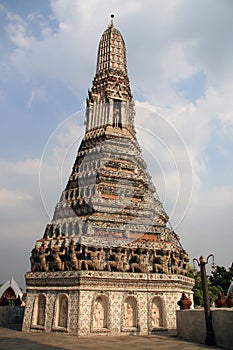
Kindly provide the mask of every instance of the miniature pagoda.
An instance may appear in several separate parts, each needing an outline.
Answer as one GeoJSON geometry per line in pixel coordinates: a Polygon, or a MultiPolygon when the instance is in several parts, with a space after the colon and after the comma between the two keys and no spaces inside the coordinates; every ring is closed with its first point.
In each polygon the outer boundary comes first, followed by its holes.
{"type": "Polygon", "coordinates": [[[122,36],[111,22],[103,34],[99,44],[96,73],[92,87],[88,92],[85,120],[86,130],[80,146],[67,184],[55,209],[52,221],[47,225],[43,238],[39,239],[31,253],[31,272],[26,272],[27,298],[23,326],[23,331],[65,332],[70,335],[84,336],[98,334],[148,334],[156,330],[175,328],[177,303],[183,291],[192,300],[193,279],[187,277],[189,257],[181,245],[177,234],[168,227],[168,217],[155,193],[155,188],[147,171],[136,136],[134,122],[135,109],[128,76],[125,44],[122,36]]]}

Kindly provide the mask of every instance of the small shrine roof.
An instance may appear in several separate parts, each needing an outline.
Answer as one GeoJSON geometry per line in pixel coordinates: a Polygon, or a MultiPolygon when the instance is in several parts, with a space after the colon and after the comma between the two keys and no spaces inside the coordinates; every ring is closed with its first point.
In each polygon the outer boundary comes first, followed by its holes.
{"type": "Polygon", "coordinates": [[[12,276],[9,280],[1,286],[0,291],[0,298],[1,298],[5,291],[6,291],[10,286],[15,293],[17,299],[18,296],[22,297],[23,294],[17,283],[13,278],[12,276]]]}

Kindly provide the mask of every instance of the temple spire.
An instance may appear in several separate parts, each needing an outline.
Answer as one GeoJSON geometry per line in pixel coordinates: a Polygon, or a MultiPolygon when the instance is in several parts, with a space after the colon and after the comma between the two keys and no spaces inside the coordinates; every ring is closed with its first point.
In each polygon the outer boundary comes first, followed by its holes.
{"type": "MultiPolygon", "coordinates": [[[[96,73],[103,72],[107,70],[112,69],[123,72],[125,74],[127,74],[126,48],[125,45],[124,40],[119,30],[116,29],[113,23],[112,19],[111,22],[107,29],[104,32],[101,38],[99,45],[97,63],[97,68],[96,73]]],[[[110,15],[113,16],[115,15],[110,15]]]]}
{"type": "Polygon", "coordinates": [[[87,100],[86,127],[86,132],[94,129],[105,128],[108,126],[128,129],[130,133],[135,134],[134,127],[134,119],[133,98],[131,92],[127,69],[126,50],[124,40],[119,30],[115,28],[113,21],[114,15],[111,13],[111,22],[102,35],[99,43],[96,72],[91,90],[89,90],[87,100]]]}

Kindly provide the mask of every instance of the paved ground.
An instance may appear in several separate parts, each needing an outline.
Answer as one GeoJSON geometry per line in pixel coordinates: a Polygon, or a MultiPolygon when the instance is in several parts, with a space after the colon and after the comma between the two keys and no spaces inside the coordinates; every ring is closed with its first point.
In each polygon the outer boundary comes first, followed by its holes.
{"type": "Polygon", "coordinates": [[[95,336],[87,338],[80,338],[62,335],[35,333],[22,333],[22,331],[5,328],[0,328],[0,350],[30,350],[28,349],[37,350],[57,350],[61,349],[66,350],[126,350],[132,349],[137,350],[187,350],[221,349],[222,348],[211,347],[181,340],[171,335],[131,336],[111,337],[113,336],[95,336]]]}

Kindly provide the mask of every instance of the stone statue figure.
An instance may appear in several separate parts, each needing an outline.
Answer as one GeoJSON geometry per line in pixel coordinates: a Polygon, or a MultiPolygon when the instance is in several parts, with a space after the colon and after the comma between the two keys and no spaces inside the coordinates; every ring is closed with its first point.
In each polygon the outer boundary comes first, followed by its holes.
{"type": "Polygon", "coordinates": [[[68,256],[69,260],[65,262],[67,263],[66,264],[67,270],[81,270],[83,260],[79,259],[78,258],[78,254],[79,256],[82,252],[82,246],[81,244],[78,251],[76,251],[76,245],[74,241],[72,240],[69,246],[69,251],[68,256]]]}
{"type": "Polygon", "coordinates": [[[68,311],[68,301],[66,297],[63,297],[60,302],[59,315],[59,321],[58,325],[65,328],[67,327],[68,311]]]}
{"type": "Polygon", "coordinates": [[[151,324],[153,328],[156,328],[161,326],[162,325],[161,322],[161,310],[159,306],[154,302],[152,303],[151,312],[151,324]]]}
{"type": "Polygon", "coordinates": [[[44,271],[45,272],[49,271],[48,264],[46,258],[46,257],[50,255],[50,251],[46,252],[46,247],[43,245],[42,244],[39,250],[38,257],[40,264],[40,271],[44,271]]]}
{"type": "Polygon", "coordinates": [[[120,112],[118,108],[114,108],[113,115],[113,125],[114,127],[118,127],[120,123],[120,112]]]}
{"type": "Polygon", "coordinates": [[[102,247],[99,251],[98,258],[100,262],[100,270],[103,270],[105,268],[106,264],[106,263],[105,259],[106,255],[105,251],[102,247]]]}
{"type": "Polygon", "coordinates": [[[163,268],[161,256],[157,254],[156,250],[152,250],[153,264],[153,269],[155,273],[161,273],[163,272],[163,268]]]}
{"type": "Polygon", "coordinates": [[[31,253],[30,260],[31,266],[31,270],[32,272],[39,271],[40,271],[40,267],[39,254],[39,249],[37,245],[33,248],[33,249],[31,253]]]}
{"type": "Polygon", "coordinates": [[[147,273],[149,270],[149,254],[147,250],[145,255],[143,252],[143,249],[141,248],[139,248],[139,253],[137,254],[132,251],[131,256],[135,258],[136,262],[132,262],[130,265],[133,273],[134,272],[136,271],[134,270],[138,270],[143,273],[147,273]]]}
{"type": "Polygon", "coordinates": [[[162,267],[162,272],[166,274],[170,273],[169,272],[168,264],[169,258],[169,254],[167,254],[168,252],[164,249],[162,249],[160,253],[160,259],[162,267]]]}
{"type": "Polygon", "coordinates": [[[126,327],[135,327],[136,325],[135,314],[135,310],[133,304],[131,300],[125,300],[123,308],[123,326],[126,327]]]}
{"type": "Polygon", "coordinates": [[[61,256],[65,255],[66,251],[65,252],[65,248],[63,248],[63,251],[60,251],[60,247],[58,246],[54,246],[51,253],[52,253],[53,261],[53,266],[54,266],[56,270],[64,271],[64,263],[61,259],[61,256]]]}
{"type": "Polygon", "coordinates": [[[181,273],[186,276],[188,275],[189,265],[188,266],[189,258],[187,253],[184,249],[182,252],[181,250],[180,257],[180,273],[181,273]]]}
{"type": "Polygon", "coordinates": [[[89,259],[85,260],[84,261],[84,265],[86,270],[90,269],[89,268],[89,267],[93,269],[94,270],[103,270],[106,264],[105,259],[105,252],[102,247],[100,251],[95,247],[94,246],[93,250],[89,250],[86,246],[85,248],[85,256],[89,256],[89,259]]]}
{"type": "Polygon", "coordinates": [[[116,270],[124,272],[128,270],[129,269],[129,265],[127,260],[127,256],[126,249],[124,249],[123,253],[121,247],[117,247],[116,252],[112,252],[112,249],[110,249],[110,256],[113,256],[114,260],[109,260],[107,263],[107,267],[108,271],[112,271],[112,268],[116,269],[116,270]]]}
{"type": "Polygon", "coordinates": [[[94,304],[93,317],[93,327],[96,328],[104,328],[106,322],[105,317],[104,306],[102,301],[100,300],[96,300],[94,304]]]}
{"type": "Polygon", "coordinates": [[[179,257],[179,253],[175,250],[174,249],[171,253],[171,272],[174,274],[179,274],[179,264],[180,260],[179,257]]]}
{"type": "Polygon", "coordinates": [[[128,327],[132,326],[132,306],[129,304],[127,302],[124,306],[124,326],[128,327]]]}

